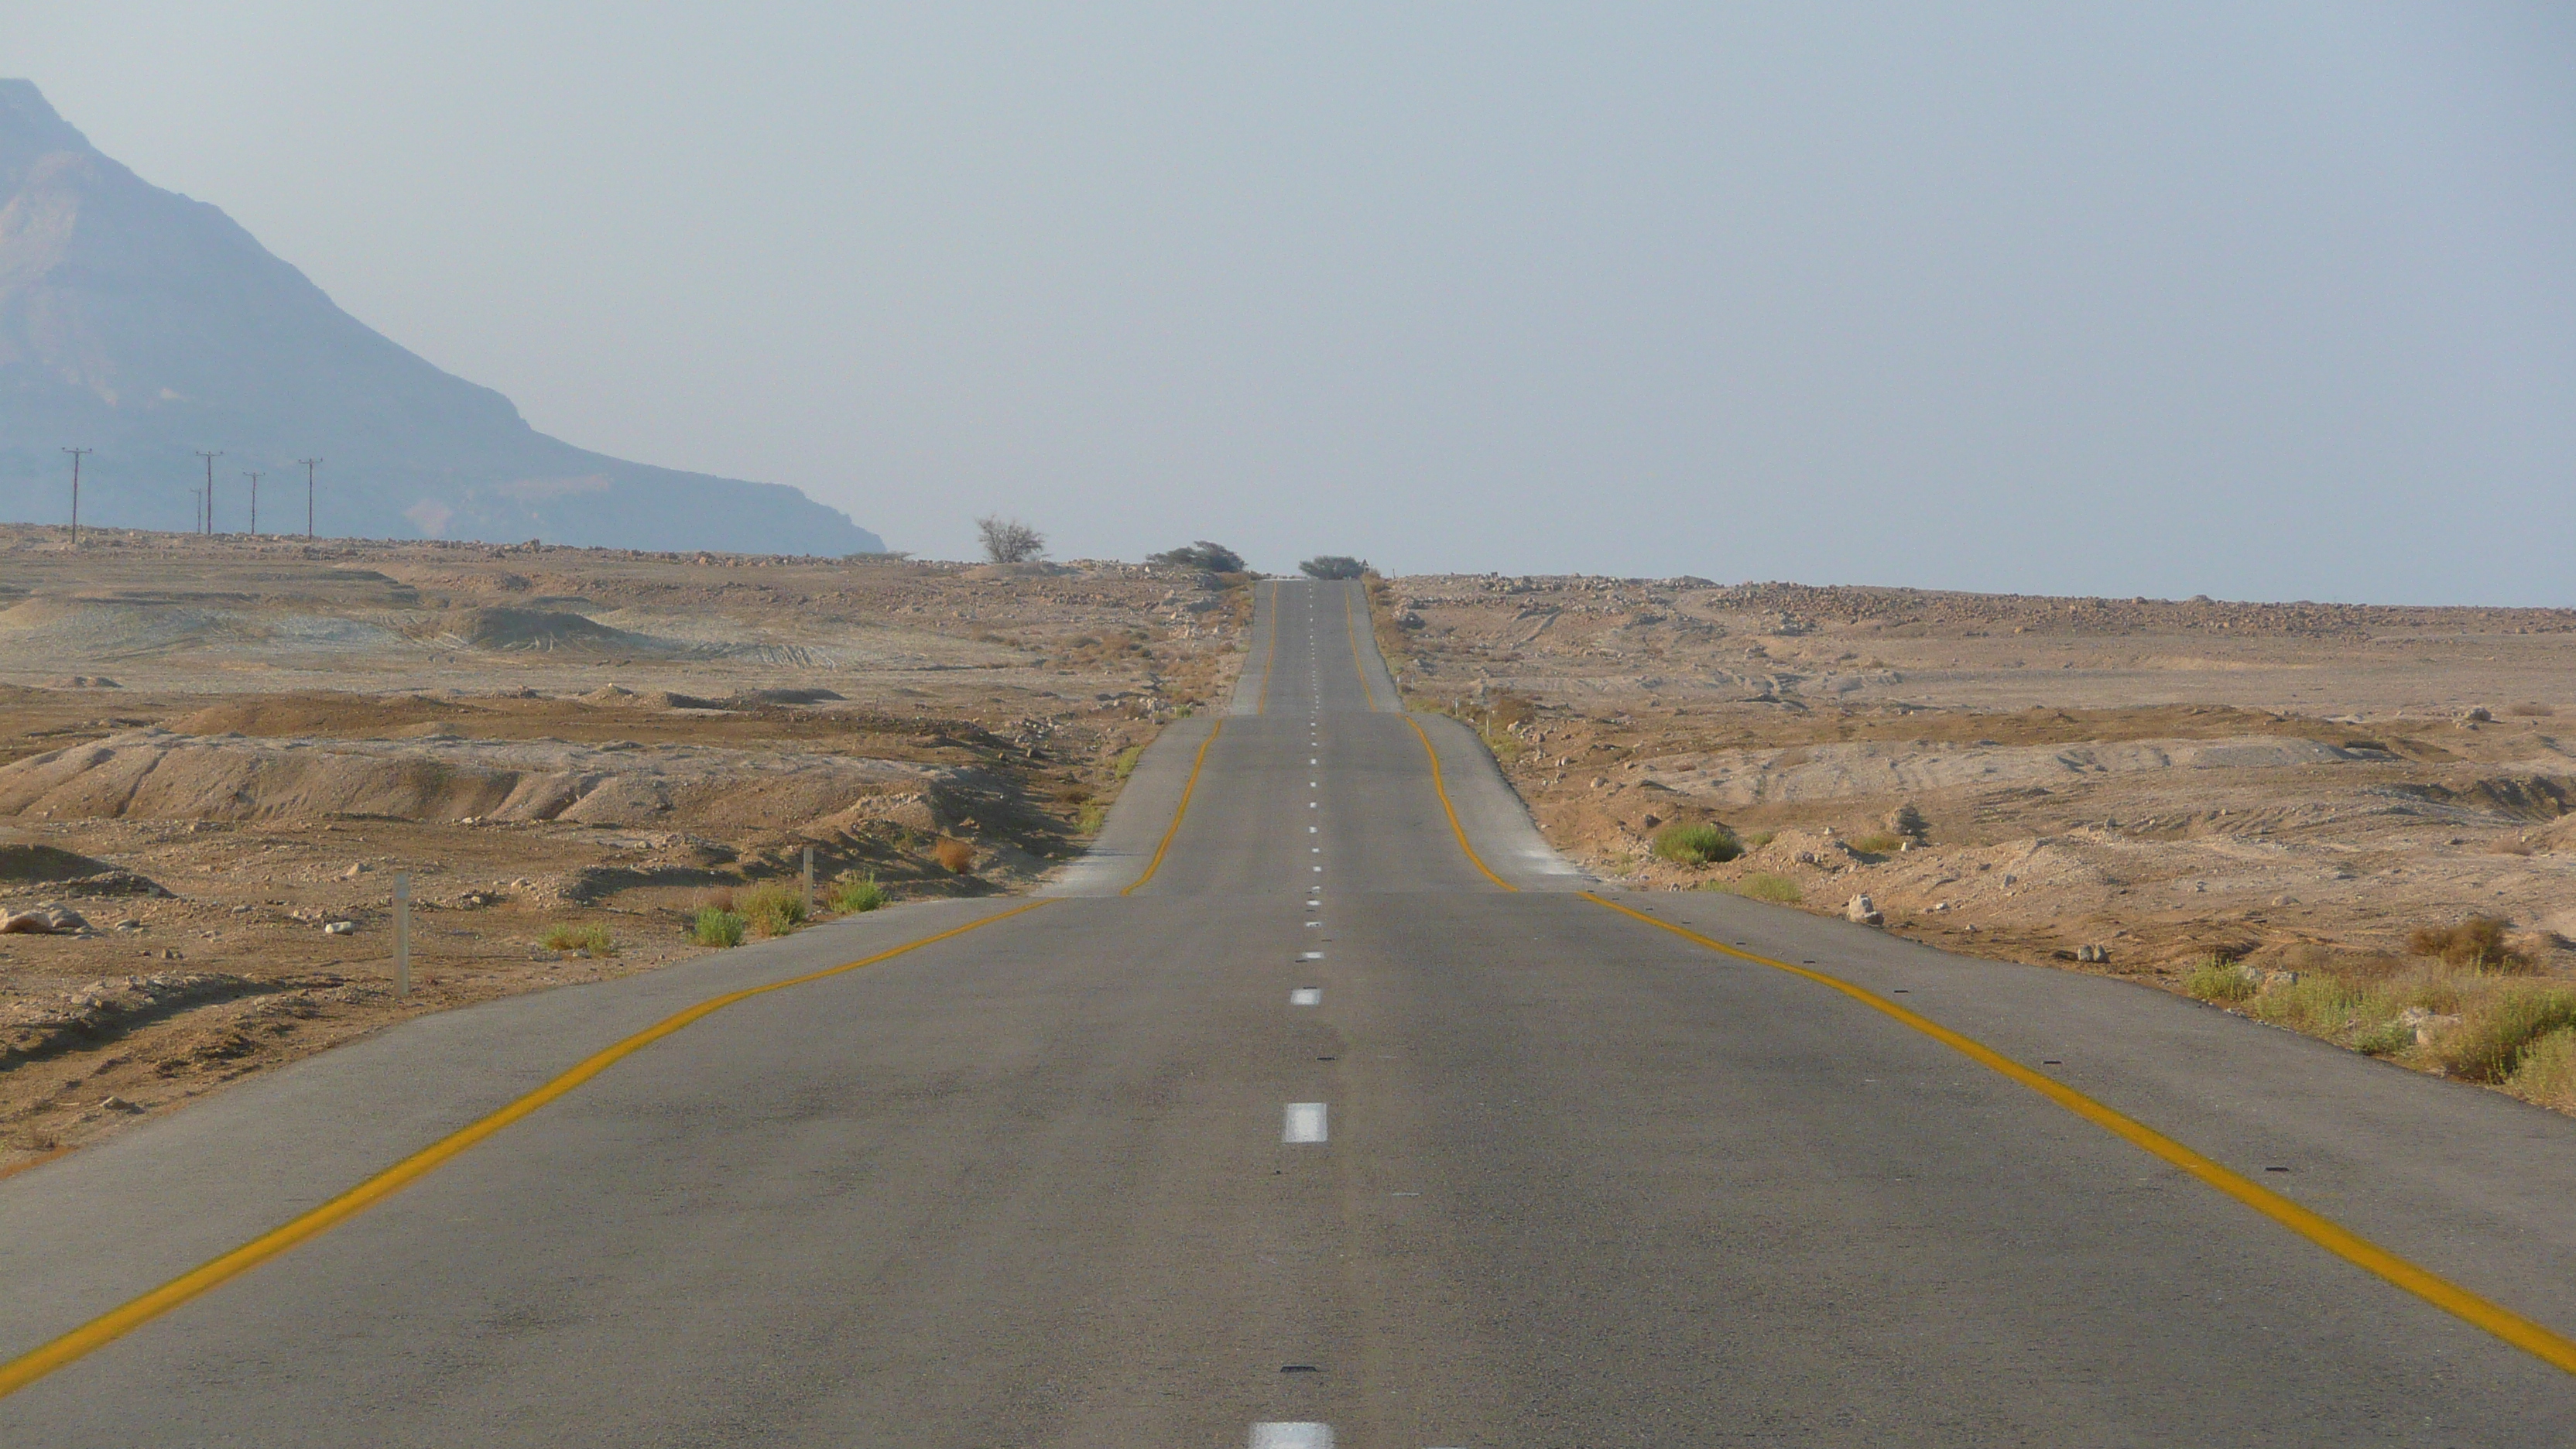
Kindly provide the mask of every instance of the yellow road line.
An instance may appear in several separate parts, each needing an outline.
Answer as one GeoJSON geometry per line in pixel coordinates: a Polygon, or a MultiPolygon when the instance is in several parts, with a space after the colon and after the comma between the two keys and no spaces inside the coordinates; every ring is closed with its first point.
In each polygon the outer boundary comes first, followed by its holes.
{"type": "Polygon", "coordinates": [[[1131,894],[1151,880],[1159,869],[1180,827],[1200,776],[1208,751],[1221,731],[1224,721],[1218,719],[1197,751],[1184,791],[1174,815],[1145,872],[1119,893],[1123,896],[1131,894]]]}
{"type": "Polygon", "coordinates": [[[1346,588],[1344,592],[1346,623],[1355,669],[1362,684],[1369,711],[1375,713],[1377,708],[1373,685],[1361,659],[1359,643],[1356,633],[1355,614],[1351,603],[1352,590],[1346,588]]]}
{"type": "Polygon", "coordinates": [[[18,1390],[231,1279],[360,1214],[474,1146],[573,1090],[624,1058],[724,1008],[753,997],[842,975],[1031,911],[1051,902],[1040,900],[838,966],[764,985],[741,989],[700,1002],[598,1052],[529,1093],[272,1230],[1,1366],[0,1398],[18,1390]]]}
{"type": "Polygon", "coordinates": [[[1471,845],[1445,787],[1441,762],[1436,750],[1421,724],[1408,713],[1403,717],[1420,740],[1430,761],[1434,786],[1459,847],[1473,865],[1493,883],[1504,890],[1516,892],[1517,888],[1504,880],[1488,867],[1471,845]]]}
{"type": "Polygon", "coordinates": [[[2576,1374],[2576,1341],[2474,1294],[2382,1248],[2291,1199],[2262,1186],[2141,1123],[1928,1018],[1830,974],[1751,953],[1585,891],[1584,899],[1719,953],[1798,976],[1830,988],[1936,1040],[2192,1176],[2343,1259],[2562,1370],[2576,1374]]]}
{"type": "MultiPolygon", "coordinates": [[[[1275,671],[1275,665],[1278,619],[1279,585],[1275,583],[1271,586],[1272,594],[1268,642],[1263,669],[1263,681],[1255,713],[1266,715],[1268,698],[1275,671]]],[[[1258,594],[1256,590],[1256,606],[1258,602],[1258,594]]]]}

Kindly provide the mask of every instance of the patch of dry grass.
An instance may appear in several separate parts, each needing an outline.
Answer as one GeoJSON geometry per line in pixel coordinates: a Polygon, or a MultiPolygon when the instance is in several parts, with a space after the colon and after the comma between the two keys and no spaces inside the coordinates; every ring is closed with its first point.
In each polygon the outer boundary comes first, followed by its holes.
{"type": "Polygon", "coordinates": [[[956,876],[969,873],[975,861],[976,853],[974,847],[965,841],[943,836],[933,847],[933,856],[941,867],[956,876]]]}
{"type": "Polygon", "coordinates": [[[2420,955],[2434,957],[2457,969],[2522,972],[2533,970],[2537,966],[2532,957],[2507,945],[2506,936],[2508,923],[2497,917],[2478,915],[2446,927],[2420,927],[2409,933],[2408,948],[2420,955]]]}
{"type": "Polygon", "coordinates": [[[597,956],[612,956],[618,951],[605,926],[594,924],[560,924],[549,929],[541,939],[545,949],[560,951],[583,950],[597,956]]]}
{"type": "Polygon", "coordinates": [[[805,922],[807,915],[800,886],[781,881],[771,881],[754,886],[741,896],[739,912],[746,922],[765,938],[789,934],[805,922]]]}

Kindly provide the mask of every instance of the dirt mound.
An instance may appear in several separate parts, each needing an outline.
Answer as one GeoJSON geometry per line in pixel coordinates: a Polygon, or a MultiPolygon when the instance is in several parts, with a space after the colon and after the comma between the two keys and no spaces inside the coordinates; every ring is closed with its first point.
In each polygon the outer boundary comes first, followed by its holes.
{"type": "Polygon", "coordinates": [[[481,607],[460,611],[448,621],[448,631],[472,648],[508,651],[530,650],[657,651],[656,642],[606,626],[577,613],[514,607],[481,607]]]}
{"type": "Polygon", "coordinates": [[[205,708],[170,721],[167,727],[175,733],[202,736],[234,734],[271,737],[395,730],[453,718],[462,711],[455,705],[415,695],[382,698],[326,693],[284,694],[229,701],[205,708]]]}
{"type": "Polygon", "coordinates": [[[928,790],[954,772],[899,762],[790,751],[745,751],[689,746],[587,746],[555,740],[503,741],[438,738],[407,741],[201,737],[150,728],[60,750],[0,767],[0,814],[43,813],[48,819],[139,818],[206,820],[312,819],[340,815],[415,820],[571,821],[599,825],[691,826],[720,831],[753,820],[781,829],[840,815],[877,795],[928,790]]]}
{"type": "Polygon", "coordinates": [[[53,847],[39,844],[0,844],[0,886],[48,885],[60,888],[67,894],[92,896],[169,894],[155,882],[97,859],[53,847]]]}

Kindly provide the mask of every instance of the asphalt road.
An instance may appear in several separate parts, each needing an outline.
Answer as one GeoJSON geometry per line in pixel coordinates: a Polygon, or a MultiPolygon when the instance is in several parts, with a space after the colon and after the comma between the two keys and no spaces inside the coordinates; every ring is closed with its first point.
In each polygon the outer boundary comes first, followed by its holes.
{"type": "MultiPolygon", "coordinates": [[[[1583,897],[1461,727],[1400,714],[1350,586],[1267,584],[1237,713],[1179,724],[1147,755],[1092,859],[1034,909],[860,969],[746,998],[638,1050],[367,1208],[0,1399],[0,1444],[1181,1446],[2550,1444],[2576,1442],[2576,1378],[2351,1263],[1954,1048],[1825,985],[1707,949],[1583,897]],[[1442,789],[1492,878],[1462,851],[1442,789]]],[[[2113,981],[1947,956],[1864,929],[1716,895],[1652,894],[1624,903],[1729,944],[1836,975],[2067,1084],[2446,1278],[2566,1334],[2576,1327],[2576,1123],[2113,981]]],[[[1027,903],[965,902],[901,908],[629,980],[450,1012],[298,1065],[0,1184],[0,1355],[20,1355],[307,1210],[693,1002],[859,959],[1027,903]]]]}

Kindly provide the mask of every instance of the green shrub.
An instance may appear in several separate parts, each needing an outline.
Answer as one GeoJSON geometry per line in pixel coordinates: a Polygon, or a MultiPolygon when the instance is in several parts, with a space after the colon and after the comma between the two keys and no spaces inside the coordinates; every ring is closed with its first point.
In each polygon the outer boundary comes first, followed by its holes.
{"type": "Polygon", "coordinates": [[[2535,1039],[2526,1046],[2507,1084],[2512,1091],[2534,1102],[2564,1110],[2576,1110],[2576,1029],[2562,1028],[2535,1039]]]}
{"type": "Polygon", "coordinates": [[[691,933],[696,945],[727,948],[737,946],[744,940],[746,922],[741,915],[717,906],[705,906],[696,913],[691,933]]]}
{"type": "Polygon", "coordinates": [[[2363,1027],[2355,1033],[2352,1043],[2354,1049],[2373,1056],[2391,1056],[2414,1044],[2416,1029],[2401,1020],[2391,1018],[2363,1027]]]}
{"type": "Polygon", "coordinates": [[[2321,1036],[2332,1036],[2355,1017],[2355,1008],[2361,1004],[2361,994],[2350,985],[2331,976],[2307,974],[2295,982],[2261,991],[2251,1000],[2250,1013],[2259,1019],[2321,1036]]]}
{"type": "Polygon", "coordinates": [[[844,876],[833,883],[826,902],[834,912],[842,914],[858,913],[876,910],[887,904],[887,895],[871,873],[864,876],[844,876]]]}
{"type": "Polygon", "coordinates": [[[599,924],[565,925],[551,927],[541,940],[546,949],[558,951],[582,950],[601,956],[616,954],[616,948],[607,930],[599,924]]]}
{"type": "Polygon", "coordinates": [[[755,887],[742,896],[738,909],[744,920],[764,937],[787,935],[805,922],[807,915],[800,886],[772,880],[755,887]]]}
{"type": "Polygon", "coordinates": [[[2576,1025],[2576,988],[2561,986],[2530,986],[2498,992],[2464,1011],[2461,1025],[2441,1039],[2437,1047],[2439,1061],[2455,1076],[2478,1082],[2503,1083],[2513,1076],[2535,1041],[2576,1025]]]}
{"type": "Polygon", "coordinates": [[[1752,899],[1778,904],[1797,904],[1803,899],[1802,891],[1795,881],[1785,876],[1767,873],[1757,873],[1747,876],[1735,886],[1736,893],[1752,899]]]}
{"type": "Polygon", "coordinates": [[[1742,845],[1733,832],[1718,824],[1677,824],[1663,828],[1654,839],[1653,852],[1659,858],[1683,865],[1696,866],[1733,860],[1742,854],[1742,845]]]}
{"type": "Polygon", "coordinates": [[[2214,955],[2200,959],[2185,979],[2184,988],[2189,995],[2204,1001],[2230,1003],[2242,1002],[2257,994],[2259,986],[2252,976],[2234,961],[2225,957],[2214,955]]]}
{"type": "Polygon", "coordinates": [[[1105,826],[1107,809],[1096,802],[1085,802],[1078,807],[1076,827],[1079,832],[1085,834],[1095,834],[1105,826]]]}
{"type": "Polygon", "coordinates": [[[1129,746],[1116,756],[1113,769],[1115,778],[1125,780],[1131,775],[1145,749],[1143,745],[1129,746]]]}

